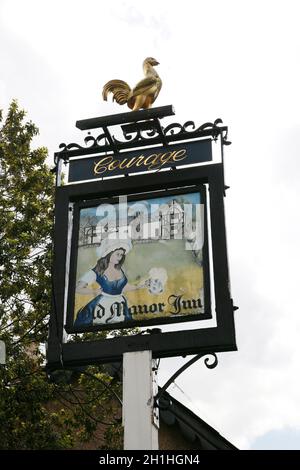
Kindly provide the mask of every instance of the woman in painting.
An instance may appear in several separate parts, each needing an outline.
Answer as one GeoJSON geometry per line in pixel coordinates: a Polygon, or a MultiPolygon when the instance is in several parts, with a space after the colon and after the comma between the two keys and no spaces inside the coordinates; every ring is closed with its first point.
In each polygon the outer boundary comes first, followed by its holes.
{"type": "Polygon", "coordinates": [[[76,293],[95,296],[92,300],[78,311],[74,326],[75,328],[84,326],[102,324],[109,324],[122,322],[132,320],[128,307],[126,298],[123,294],[130,291],[146,287],[146,283],[143,282],[137,285],[130,285],[122,268],[127,253],[131,250],[132,246],[131,241],[104,239],[97,250],[98,260],[94,268],[85,273],[78,282],[76,288],[76,293]],[[97,284],[97,289],[91,286],[97,284]]]}

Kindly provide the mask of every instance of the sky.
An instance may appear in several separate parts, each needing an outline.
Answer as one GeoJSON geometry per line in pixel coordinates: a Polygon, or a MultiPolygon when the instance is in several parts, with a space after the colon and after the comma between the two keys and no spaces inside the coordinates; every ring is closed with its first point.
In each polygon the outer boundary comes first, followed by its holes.
{"type": "MultiPolygon", "coordinates": [[[[77,120],[127,111],[114,103],[101,101],[101,93],[104,83],[113,78],[120,78],[133,85],[142,78],[142,62],[146,56],[154,56],[160,63],[157,69],[163,81],[163,87],[156,103],[157,107],[172,104],[176,112],[175,121],[182,123],[193,119],[197,125],[220,118],[229,126],[229,139],[233,144],[225,149],[226,184],[230,186],[226,199],[226,220],[233,302],[240,307],[235,314],[238,352],[218,353],[219,365],[211,371],[200,360],[182,374],[170,388],[169,392],[200,416],[240,449],[300,449],[300,411],[299,340],[300,326],[299,303],[299,231],[300,175],[299,146],[300,115],[299,111],[300,49],[298,2],[291,0],[280,1],[256,0],[174,1],[117,0],[113,2],[89,0],[83,2],[75,0],[0,0],[0,108],[6,109],[13,98],[17,99],[41,131],[35,143],[49,148],[49,164],[60,143],[83,142],[84,134],[74,127],[77,120]]],[[[174,358],[161,360],[159,379],[162,385],[187,359],[174,358]]]]}

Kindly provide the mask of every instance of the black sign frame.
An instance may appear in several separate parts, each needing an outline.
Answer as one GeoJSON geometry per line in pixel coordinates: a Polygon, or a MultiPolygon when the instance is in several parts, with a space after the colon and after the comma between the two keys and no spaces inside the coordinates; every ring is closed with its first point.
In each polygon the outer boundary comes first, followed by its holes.
{"type": "Polygon", "coordinates": [[[51,316],[49,338],[47,348],[47,362],[49,368],[54,368],[120,361],[124,352],[151,350],[154,358],[224,351],[232,351],[237,349],[236,345],[234,323],[234,308],[230,293],[224,210],[224,186],[223,163],[219,163],[172,171],[160,172],[158,178],[150,178],[148,174],[57,187],[56,192],[55,222],[53,280],[53,310],[51,316]],[[214,277],[214,291],[217,326],[213,327],[176,331],[162,333],[156,328],[152,334],[122,336],[106,339],[76,342],[65,342],[65,294],[67,279],[66,264],[68,240],[69,204],[91,199],[137,193],[142,191],[149,192],[165,188],[183,188],[189,186],[199,186],[199,184],[207,184],[209,189],[209,202],[212,254],[214,277]]]}

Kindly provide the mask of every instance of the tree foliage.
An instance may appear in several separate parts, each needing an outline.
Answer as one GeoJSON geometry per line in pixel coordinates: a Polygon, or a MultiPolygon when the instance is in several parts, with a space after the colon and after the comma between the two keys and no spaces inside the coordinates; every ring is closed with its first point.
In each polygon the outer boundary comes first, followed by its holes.
{"type": "Polygon", "coordinates": [[[0,367],[0,449],[63,449],[80,446],[91,438],[94,432],[103,426],[104,439],[97,445],[112,448],[121,447],[121,427],[115,417],[121,412],[116,400],[112,399],[111,389],[118,391],[119,383],[111,383],[111,378],[98,367],[91,367],[87,370],[78,372],[64,370],[56,374],[55,380],[50,381],[44,368],[45,361],[43,350],[47,335],[51,300],[51,256],[53,213],[54,177],[46,163],[47,149],[43,147],[32,149],[33,139],[38,133],[37,127],[31,122],[25,122],[25,113],[13,100],[5,117],[0,113],[0,339],[6,342],[7,354],[7,364],[0,367]]]}

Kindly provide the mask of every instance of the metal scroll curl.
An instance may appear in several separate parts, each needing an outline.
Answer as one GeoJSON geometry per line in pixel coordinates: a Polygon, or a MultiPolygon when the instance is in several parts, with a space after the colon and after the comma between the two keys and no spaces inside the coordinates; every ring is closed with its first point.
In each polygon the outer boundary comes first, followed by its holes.
{"type": "Polygon", "coordinates": [[[106,145],[106,134],[104,133],[100,134],[96,137],[91,136],[89,132],[89,135],[85,137],[84,141],[86,145],[88,148],[99,147],[106,145]],[[103,141],[103,144],[101,144],[101,141],[103,141]]]}
{"type": "MultiPolygon", "coordinates": [[[[139,141],[142,140],[141,131],[139,130],[135,130],[137,131],[127,132],[123,132],[124,139],[128,142],[134,143],[139,141]]],[[[118,144],[122,144],[124,141],[118,139],[114,136],[112,136],[114,143],[118,144]]]]}
{"type": "MultiPolygon", "coordinates": [[[[123,135],[124,139],[128,142],[132,143],[151,140],[153,138],[158,135],[158,131],[154,123],[150,122],[145,123],[141,122],[136,124],[132,130],[126,126],[122,127],[123,135]]],[[[113,136],[113,141],[117,144],[121,144],[125,141],[120,140],[113,136]]]]}
{"type": "Polygon", "coordinates": [[[210,369],[214,369],[218,364],[218,359],[215,353],[210,353],[205,355],[209,355],[210,357],[206,357],[204,360],[205,366],[210,369]],[[213,362],[211,363],[210,364],[211,356],[213,358],[213,362]]]}
{"type": "Polygon", "coordinates": [[[158,402],[159,400],[167,389],[175,380],[178,376],[194,363],[200,359],[206,356],[210,356],[204,359],[205,366],[210,369],[212,369],[216,367],[218,363],[218,361],[217,357],[215,353],[210,352],[208,353],[201,353],[193,357],[192,359],[187,362],[173,374],[169,380],[165,383],[163,387],[161,387],[158,393],[154,398],[154,406],[159,406],[158,402]],[[213,358],[213,362],[211,364],[210,362],[211,358],[213,358]]]}
{"type": "Polygon", "coordinates": [[[100,150],[104,148],[102,147],[107,147],[107,143],[106,139],[107,137],[105,133],[102,133],[95,137],[90,135],[89,135],[84,138],[85,147],[76,143],[72,143],[68,144],[63,143],[59,144],[60,152],[66,152],[74,150],[82,150],[83,152],[88,149],[89,150],[95,149],[95,152],[100,150]]]}
{"type": "MultiPolygon", "coordinates": [[[[185,132],[184,125],[182,125],[178,123],[173,123],[169,125],[163,130],[165,136],[169,135],[174,136],[174,135],[178,135],[185,132]]],[[[190,122],[192,122],[191,120],[190,122]]]]}
{"type": "Polygon", "coordinates": [[[194,121],[188,121],[182,125],[178,123],[174,123],[167,126],[164,130],[165,136],[172,135],[170,136],[179,135],[185,135],[191,133],[199,133],[205,130],[210,129],[214,130],[213,135],[217,137],[219,133],[218,125],[224,122],[219,118],[212,122],[207,122],[196,128],[194,121]]]}
{"type": "Polygon", "coordinates": [[[60,150],[61,148],[60,152],[63,152],[71,150],[85,149],[86,148],[81,146],[81,145],[74,143],[67,144],[63,143],[62,142],[59,146],[60,150]]]}

